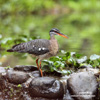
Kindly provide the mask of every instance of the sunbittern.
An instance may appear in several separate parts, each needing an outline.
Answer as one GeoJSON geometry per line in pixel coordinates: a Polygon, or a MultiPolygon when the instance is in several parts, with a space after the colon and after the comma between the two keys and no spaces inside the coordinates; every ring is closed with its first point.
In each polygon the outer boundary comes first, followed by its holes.
{"type": "Polygon", "coordinates": [[[28,42],[15,45],[10,49],[6,51],[9,52],[14,52],[27,53],[32,54],[37,57],[36,62],[38,68],[40,71],[42,77],[43,75],[41,67],[41,61],[44,59],[48,58],[52,56],[55,56],[57,54],[58,50],[58,45],[57,41],[54,36],[55,35],[59,35],[63,37],[68,39],[68,36],[65,35],[61,33],[58,29],[54,28],[52,29],[51,29],[49,33],[50,35],[50,40],[42,39],[36,39],[28,42]],[[38,65],[38,59],[40,61],[38,65]]]}

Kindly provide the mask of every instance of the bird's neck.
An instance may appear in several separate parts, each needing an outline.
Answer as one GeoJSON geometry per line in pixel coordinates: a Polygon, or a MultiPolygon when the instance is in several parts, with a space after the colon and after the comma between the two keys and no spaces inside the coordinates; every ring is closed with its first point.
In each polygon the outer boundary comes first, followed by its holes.
{"type": "Polygon", "coordinates": [[[55,40],[55,39],[54,35],[50,35],[50,40],[55,40]]]}
{"type": "Polygon", "coordinates": [[[57,54],[59,46],[58,45],[57,41],[54,36],[54,35],[51,36],[50,34],[50,41],[49,39],[50,47],[50,54],[53,55],[53,56],[57,54]]]}

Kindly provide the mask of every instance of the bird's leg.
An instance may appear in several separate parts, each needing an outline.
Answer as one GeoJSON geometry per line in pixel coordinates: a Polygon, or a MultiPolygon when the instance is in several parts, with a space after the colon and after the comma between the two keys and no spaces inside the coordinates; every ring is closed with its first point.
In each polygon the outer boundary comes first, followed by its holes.
{"type": "Polygon", "coordinates": [[[40,72],[42,78],[43,75],[41,67],[41,60],[38,66],[38,60],[40,59],[36,59],[36,61],[37,67],[40,72]]]}
{"type": "Polygon", "coordinates": [[[36,59],[36,62],[38,70],[39,70],[38,60],[40,59],[36,59]]]}
{"type": "Polygon", "coordinates": [[[42,78],[43,76],[43,75],[41,67],[41,60],[39,64],[39,65],[41,76],[42,78]]]}

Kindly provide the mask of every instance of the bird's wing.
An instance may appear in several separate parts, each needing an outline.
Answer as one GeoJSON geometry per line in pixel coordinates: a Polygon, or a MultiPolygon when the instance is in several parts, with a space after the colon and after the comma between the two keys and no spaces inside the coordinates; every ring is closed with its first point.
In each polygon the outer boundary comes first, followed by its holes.
{"type": "Polygon", "coordinates": [[[28,44],[30,45],[30,50],[29,48],[28,53],[37,55],[41,55],[46,53],[49,52],[49,40],[41,39],[37,39],[32,41],[31,40],[28,44]]]}
{"type": "Polygon", "coordinates": [[[35,39],[37,40],[33,40],[26,43],[23,43],[15,45],[10,49],[9,48],[8,52],[21,52],[24,53],[22,52],[26,53],[25,52],[39,56],[38,55],[46,54],[45,53],[49,52],[49,47],[50,43],[49,45],[49,40],[41,39],[35,39]]]}

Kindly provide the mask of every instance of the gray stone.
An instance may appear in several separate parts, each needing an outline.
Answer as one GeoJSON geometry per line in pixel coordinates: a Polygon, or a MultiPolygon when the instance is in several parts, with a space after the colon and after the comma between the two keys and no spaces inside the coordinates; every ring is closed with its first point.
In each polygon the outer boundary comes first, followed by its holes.
{"type": "MultiPolygon", "coordinates": [[[[6,72],[5,67],[0,67],[0,90],[3,90],[5,87],[5,78],[4,80],[3,75],[6,75],[6,72]]],[[[1,97],[0,99],[1,100],[1,97]]]]}
{"type": "Polygon", "coordinates": [[[41,97],[49,99],[63,98],[64,90],[62,83],[60,81],[53,79],[55,78],[45,77],[37,77],[39,78],[34,78],[31,82],[29,88],[29,94],[33,97],[41,97]]]}
{"type": "Polygon", "coordinates": [[[14,68],[14,70],[19,71],[30,72],[38,70],[38,68],[34,66],[26,65],[27,66],[23,65],[16,65],[14,68]]]}
{"type": "Polygon", "coordinates": [[[88,68],[79,69],[78,72],[91,72],[93,74],[98,74],[99,73],[99,69],[95,68],[90,68],[86,67],[88,68]]]}
{"type": "Polygon", "coordinates": [[[41,76],[39,71],[33,71],[32,73],[31,71],[31,76],[36,78],[41,76]]]}
{"type": "Polygon", "coordinates": [[[68,87],[67,88],[69,89],[71,96],[72,97],[79,100],[90,100],[94,98],[95,96],[96,98],[97,87],[98,89],[98,84],[96,80],[96,78],[93,73],[89,72],[78,72],[80,73],[75,73],[71,75],[72,76],[68,79],[67,83],[68,81],[67,85],[68,87]]]}
{"type": "Polygon", "coordinates": [[[7,73],[7,75],[6,75],[9,82],[15,84],[21,84],[27,81],[28,78],[30,77],[29,74],[28,74],[24,72],[14,71],[8,70],[7,73]]]}
{"type": "Polygon", "coordinates": [[[63,100],[74,100],[71,96],[68,90],[66,90],[66,92],[63,98],[63,100]]]}

